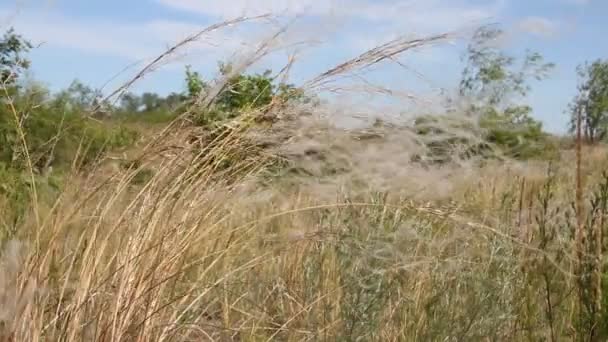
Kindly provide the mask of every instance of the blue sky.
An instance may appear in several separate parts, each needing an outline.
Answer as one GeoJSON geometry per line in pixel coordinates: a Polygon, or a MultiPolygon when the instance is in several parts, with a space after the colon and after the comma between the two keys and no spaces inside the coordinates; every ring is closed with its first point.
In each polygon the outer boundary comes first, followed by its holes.
{"type": "MultiPolygon", "coordinates": [[[[137,67],[186,35],[213,23],[245,14],[254,15],[269,12],[280,14],[283,20],[298,16],[282,43],[286,47],[260,63],[259,68],[281,69],[295,48],[290,43],[304,43],[292,74],[294,83],[301,82],[345,59],[354,56],[372,46],[403,34],[417,36],[469,28],[480,24],[498,22],[508,33],[502,47],[517,54],[528,48],[541,52],[547,60],[557,64],[548,81],[536,84],[527,101],[534,106],[534,115],[543,121],[548,130],[560,133],[566,129],[567,116],[563,113],[577,89],[576,66],[586,60],[608,57],[608,44],[604,43],[608,28],[608,1],[601,0],[294,0],[38,0],[0,0],[0,24],[3,29],[13,26],[39,46],[31,53],[33,77],[55,90],[67,86],[74,78],[99,88],[113,79],[104,89],[108,90],[137,71],[137,67]],[[139,62],[129,70],[124,68],[139,62]]],[[[276,29],[271,22],[261,21],[212,33],[173,58],[169,63],[137,84],[134,91],[154,91],[165,94],[183,89],[183,65],[191,64],[205,75],[211,76],[219,59],[229,59],[254,47],[258,42],[276,29]]],[[[412,72],[389,67],[372,76],[374,80],[422,96],[431,96],[433,87],[452,89],[456,86],[461,69],[462,44],[446,44],[406,53],[400,60],[410,68],[424,75],[424,81],[412,72]]]]}

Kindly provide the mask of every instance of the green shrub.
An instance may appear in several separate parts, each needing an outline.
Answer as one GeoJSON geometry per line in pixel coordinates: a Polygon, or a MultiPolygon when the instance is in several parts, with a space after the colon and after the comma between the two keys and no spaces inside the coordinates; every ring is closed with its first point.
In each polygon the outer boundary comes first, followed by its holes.
{"type": "Polygon", "coordinates": [[[526,107],[513,107],[505,113],[499,113],[492,109],[487,109],[486,113],[481,116],[476,127],[472,122],[460,121],[446,116],[440,117],[423,116],[416,119],[414,123],[414,132],[422,137],[428,149],[426,159],[441,163],[451,160],[455,154],[462,159],[467,159],[473,157],[493,158],[499,155],[520,160],[537,159],[553,159],[559,157],[559,142],[550,135],[543,132],[541,123],[529,117],[526,111],[526,107]],[[499,153],[495,153],[496,148],[499,153]]]}
{"type": "Polygon", "coordinates": [[[170,122],[174,120],[179,114],[173,111],[168,109],[163,108],[148,112],[122,113],[117,113],[114,117],[126,123],[132,123],[155,124],[165,124],[170,122]]]}
{"type": "Polygon", "coordinates": [[[44,104],[31,108],[18,107],[19,111],[17,115],[21,123],[16,122],[15,115],[4,108],[0,108],[0,144],[4,147],[0,152],[0,160],[8,167],[24,171],[27,167],[27,155],[30,159],[35,170],[41,172],[51,166],[56,167],[68,166],[73,162],[75,157],[79,157],[83,165],[92,162],[103,153],[109,150],[128,146],[134,143],[137,136],[136,132],[118,124],[99,122],[86,117],[77,110],[73,110],[56,101],[49,104],[44,104]],[[20,134],[24,135],[28,150],[26,155],[20,134]]]}
{"type": "MultiPolygon", "coordinates": [[[[289,84],[282,83],[277,85],[271,75],[271,70],[266,70],[263,74],[237,74],[229,77],[224,87],[215,100],[211,108],[203,110],[195,116],[195,123],[202,126],[208,126],[220,122],[238,117],[243,111],[262,108],[269,105],[275,98],[284,103],[297,101],[307,103],[313,100],[304,94],[303,90],[289,84]]],[[[201,75],[187,67],[186,74],[187,94],[191,101],[209,90],[209,85],[201,79],[201,75]]],[[[219,63],[219,68],[222,75],[227,76],[232,74],[232,65],[219,63]]]]}
{"type": "Polygon", "coordinates": [[[480,127],[485,130],[485,139],[490,143],[500,148],[505,155],[512,158],[525,160],[528,159],[552,159],[558,157],[558,146],[553,140],[549,134],[543,132],[541,123],[533,119],[528,115],[530,108],[526,106],[520,107],[512,107],[503,113],[499,113],[492,109],[482,116],[479,123],[480,127]]]}
{"type": "Polygon", "coordinates": [[[5,164],[0,162],[0,209],[2,209],[2,217],[0,220],[2,227],[0,227],[0,241],[4,241],[7,237],[13,233],[14,227],[17,223],[24,215],[28,206],[30,198],[30,192],[29,181],[26,175],[9,168],[5,164]]]}
{"type": "Polygon", "coordinates": [[[426,148],[426,152],[425,156],[419,155],[414,156],[414,161],[425,161],[433,163],[444,163],[458,159],[468,159],[477,156],[483,156],[488,159],[495,156],[490,145],[482,139],[482,135],[473,123],[444,116],[422,116],[415,119],[413,128],[415,133],[421,137],[426,148]],[[479,136],[479,140],[474,138],[479,136]]]}
{"type": "MultiPolygon", "coordinates": [[[[19,224],[27,215],[33,199],[32,194],[32,175],[20,171],[9,167],[4,163],[0,161],[0,244],[13,236],[17,233],[16,228],[19,224]]],[[[33,175],[37,196],[40,203],[46,202],[50,203],[57,195],[63,187],[63,179],[57,175],[33,175]]]]}
{"type": "Polygon", "coordinates": [[[61,177],[63,173],[74,165],[83,167],[91,164],[107,151],[132,145],[138,136],[136,132],[114,122],[100,122],[86,117],[81,110],[61,97],[51,98],[45,90],[36,86],[30,86],[12,94],[10,99],[5,97],[1,99],[14,106],[0,106],[0,217],[0,241],[10,237],[15,233],[14,228],[27,214],[32,202],[34,184],[39,204],[51,203],[62,187],[61,177]]]}

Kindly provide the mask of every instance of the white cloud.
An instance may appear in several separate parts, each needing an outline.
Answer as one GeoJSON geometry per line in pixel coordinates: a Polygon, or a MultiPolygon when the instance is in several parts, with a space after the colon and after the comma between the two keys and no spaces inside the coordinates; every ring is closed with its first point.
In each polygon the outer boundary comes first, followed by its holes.
{"type": "MultiPolygon", "coordinates": [[[[205,17],[201,25],[188,22],[159,19],[136,22],[120,21],[100,17],[94,18],[67,16],[49,9],[31,9],[11,18],[13,27],[36,43],[104,56],[121,57],[130,61],[147,60],[156,56],[174,43],[211,23],[245,14],[256,15],[268,12],[285,15],[289,18],[305,13],[303,20],[298,20],[278,43],[284,45],[296,42],[319,40],[324,44],[314,52],[318,56],[323,56],[322,60],[295,67],[295,74],[301,67],[303,76],[320,70],[316,69],[330,66],[341,58],[347,58],[399,35],[410,34],[414,37],[418,35],[448,31],[479,23],[485,20],[496,20],[504,8],[506,0],[491,0],[483,5],[471,5],[469,0],[237,0],[225,1],[203,0],[154,0],[170,8],[198,13],[205,17]]],[[[225,29],[203,38],[197,43],[179,51],[175,65],[180,67],[185,63],[213,68],[217,60],[231,57],[231,53],[246,53],[248,47],[259,42],[262,37],[275,31],[269,29],[271,24],[260,25],[256,24],[225,29]]],[[[451,55],[440,48],[411,53],[408,61],[416,64],[437,65],[451,55]]],[[[260,63],[276,70],[283,66],[285,55],[281,53],[269,57],[260,63]]],[[[0,10],[0,19],[11,13],[0,10]]]]}
{"type": "MultiPolygon", "coordinates": [[[[245,14],[254,15],[270,12],[292,16],[304,13],[314,20],[314,24],[300,21],[283,38],[283,43],[319,40],[332,46],[358,49],[363,46],[370,46],[406,32],[414,35],[455,29],[496,16],[500,13],[505,0],[496,0],[491,5],[477,6],[468,5],[465,0],[259,0],[213,1],[209,0],[154,0],[170,8],[191,11],[208,16],[208,23],[245,14]],[[351,20],[352,25],[336,34],[343,20],[351,20]]],[[[103,56],[115,56],[133,60],[141,60],[153,57],[180,39],[205,27],[189,22],[165,20],[149,20],[141,22],[126,22],[114,21],[109,18],[86,18],[65,15],[44,7],[16,13],[0,9],[0,24],[11,25],[35,43],[43,43],[47,46],[71,49],[103,56]],[[2,19],[10,21],[2,24],[2,19]]],[[[229,52],[243,52],[243,45],[259,42],[264,33],[269,33],[268,27],[249,25],[246,30],[237,27],[223,30],[205,37],[180,53],[205,53],[207,59],[224,56],[229,52]]]]}
{"type": "Polygon", "coordinates": [[[554,37],[558,32],[558,25],[554,21],[547,18],[541,17],[537,17],[531,16],[523,19],[517,25],[518,29],[524,32],[541,37],[546,38],[554,37]]]}
{"type": "MultiPolygon", "coordinates": [[[[241,0],[223,1],[201,0],[155,0],[167,7],[199,14],[218,20],[244,15],[251,16],[270,13],[292,17],[296,16],[303,17],[290,32],[291,37],[297,36],[299,40],[311,40],[318,39],[326,44],[322,53],[333,54],[332,50],[348,51],[352,56],[403,34],[409,34],[414,38],[418,36],[433,33],[440,33],[478,25],[487,20],[496,20],[506,5],[506,0],[487,1],[482,5],[472,5],[469,0],[241,0]],[[310,24],[311,19],[315,24],[310,24]]],[[[440,60],[445,56],[442,50],[434,49],[432,53],[418,54],[420,60],[424,59],[428,63],[440,60]]]]}
{"type": "Polygon", "coordinates": [[[243,15],[255,16],[270,12],[275,13],[296,14],[305,12],[313,14],[317,14],[326,13],[332,10],[333,6],[332,1],[305,0],[238,0],[224,1],[204,0],[200,1],[194,0],[156,0],[164,5],[178,9],[195,12],[211,16],[223,18],[231,18],[243,15]]]}
{"type": "MultiPolygon", "coordinates": [[[[91,19],[68,17],[51,11],[31,11],[19,13],[15,15],[8,11],[0,10],[0,18],[8,18],[0,22],[4,26],[12,26],[36,45],[73,49],[99,55],[121,57],[131,60],[139,60],[154,57],[170,46],[187,36],[203,29],[205,25],[196,25],[191,23],[165,20],[153,20],[136,23],[127,22],[123,23],[118,23],[102,18],[95,18],[91,19]]],[[[200,41],[193,44],[190,51],[203,52],[211,52],[221,45],[221,50],[233,49],[240,44],[239,36],[233,29],[214,32],[202,37],[200,41]]]]}
{"type": "Polygon", "coordinates": [[[494,1],[490,5],[478,6],[471,5],[462,0],[368,0],[237,0],[225,1],[203,0],[155,0],[168,7],[224,19],[244,15],[252,16],[268,13],[283,15],[303,15],[323,17],[345,18],[372,21],[381,25],[394,25],[405,26],[421,30],[454,29],[458,27],[494,17],[504,5],[505,1],[501,0],[494,1]]]}

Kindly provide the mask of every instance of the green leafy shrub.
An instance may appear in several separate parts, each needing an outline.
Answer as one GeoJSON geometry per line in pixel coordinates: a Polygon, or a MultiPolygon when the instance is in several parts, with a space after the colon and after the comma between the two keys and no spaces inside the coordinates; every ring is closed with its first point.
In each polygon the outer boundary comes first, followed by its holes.
{"type": "Polygon", "coordinates": [[[32,199],[32,180],[34,181],[37,195],[39,202],[50,201],[55,198],[64,186],[62,177],[58,175],[35,175],[31,175],[9,167],[4,163],[0,161],[0,213],[0,244],[13,236],[17,233],[16,228],[28,214],[32,199]]]}
{"type": "Polygon", "coordinates": [[[159,124],[167,123],[175,119],[184,109],[184,104],[188,97],[181,93],[172,93],[164,97],[154,93],[147,92],[139,96],[131,93],[127,93],[122,96],[120,100],[120,105],[112,110],[112,118],[119,119],[123,121],[132,123],[159,124]]]}
{"type": "Polygon", "coordinates": [[[491,110],[481,117],[479,124],[481,128],[485,130],[485,139],[490,143],[501,149],[506,156],[518,159],[552,159],[558,157],[559,146],[551,138],[549,134],[543,132],[541,123],[531,118],[527,113],[531,110],[526,106],[520,107],[512,107],[503,113],[499,113],[493,110],[491,110]]]}
{"type": "MultiPolygon", "coordinates": [[[[232,65],[219,63],[220,74],[228,78],[224,87],[215,100],[212,107],[197,114],[194,121],[197,125],[207,126],[238,117],[243,111],[262,108],[269,105],[276,98],[278,103],[297,102],[309,102],[313,99],[306,96],[302,90],[290,84],[281,83],[277,85],[271,75],[273,71],[267,70],[260,74],[238,74],[230,76],[233,72],[232,65]]],[[[208,82],[203,81],[199,73],[193,71],[187,66],[186,73],[187,94],[191,101],[209,90],[208,82]]]]}
{"type": "Polygon", "coordinates": [[[0,241],[4,241],[7,237],[13,233],[13,228],[24,215],[29,204],[30,194],[29,180],[26,179],[26,175],[9,168],[6,164],[0,162],[0,206],[4,215],[0,221],[2,225],[0,228],[0,241]]]}
{"type": "Polygon", "coordinates": [[[14,112],[5,107],[0,108],[0,143],[4,147],[0,152],[0,161],[9,167],[19,170],[26,170],[28,155],[34,169],[41,172],[50,167],[60,167],[69,166],[78,156],[82,165],[89,164],[106,151],[131,145],[138,136],[136,132],[116,123],[109,123],[93,120],[85,116],[79,107],[61,97],[54,99],[32,99],[25,96],[19,96],[14,99],[16,111],[14,112]],[[22,138],[22,133],[28,149],[25,154],[22,138]]]}
{"type": "Polygon", "coordinates": [[[86,116],[80,106],[63,96],[51,97],[45,89],[34,85],[24,87],[9,97],[0,97],[0,100],[12,105],[0,106],[0,209],[3,217],[0,221],[0,241],[5,241],[16,233],[15,228],[22,219],[27,216],[33,200],[39,203],[51,203],[62,187],[61,177],[64,172],[74,166],[85,167],[91,164],[107,151],[132,145],[139,134],[134,131],[114,122],[100,122],[86,116]],[[37,196],[32,196],[35,187],[37,196]]]}
{"type": "MultiPolygon", "coordinates": [[[[453,160],[455,156],[460,159],[468,159],[474,157],[489,159],[499,157],[506,157],[523,160],[532,159],[553,159],[559,157],[559,142],[550,135],[542,131],[542,124],[526,115],[516,112],[500,113],[489,111],[483,115],[474,126],[472,122],[460,121],[444,116],[423,116],[416,119],[413,126],[414,132],[421,137],[427,149],[426,160],[438,163],[443,163],[453,160]]],[[[417,156],[415,160],[422,161],[422,156],[417,156]]]]}
{"type": "Polygon", "coordinates": [[[114,117],[126,123],[130,123],[155,124],[166,124],[170,122],[176,118],[180,114],[177,112],[166,108],[162,108],[148,112],[140,112],[118,113],[112,117],[114,117]]]}
{"type": "Polygon", "coordinates": [[[83,132],[81,136],[76,136],[82,142],[85,149],[82,158],[82,162],[86,165],[96,160],[106,152],[117,149],[128,147],[133,145],[139,136],[138,132],[122,125],[102,123],[93,123],[85,123],[83,132]]]}

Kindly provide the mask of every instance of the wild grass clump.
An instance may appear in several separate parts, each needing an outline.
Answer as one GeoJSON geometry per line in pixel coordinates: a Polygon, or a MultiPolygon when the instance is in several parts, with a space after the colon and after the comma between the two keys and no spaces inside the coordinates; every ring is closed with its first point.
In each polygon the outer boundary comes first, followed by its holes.
{"type": "MultiPolygon", "coordinates": [[[[516,182],[505,184],[493,179],[493,170],[479,170],[477,179],[461,185],[466,190],[469,201],[448,203],[413,201],[405,189],[387,192],[355,187],[336,192],[331,202],[306,185],[282,191],[251,188],[248,176],[230,184],[212,178],[214,159],[202,155],[185,168],[174,167],[180,158],[169,160],[138,191],[128,186],[134,170],[117,175],[102,187],[82,182],[77,188],[95,190],[66,192],[37,228],[21,236],[34,238],[19,274],[18,296],[25,296],[24,322],[6,322],[7,334],[18,340],[43,336],[50,339],[131,340],[235,339],[240,340],[326,340],[347,339],[388,340],[483,339],[506,340],[571,338],[575,332],[584,332],[589,321],[571,310],[577,302],[572,236],[575,217],[566,205],[568,183],[557,182],[567,176],[556,166],[540,179],[528,179],[524,169],[516,182]],[[34,277],[37,291],[25,290],[27,276],[34,277]],[[487,202],[481,188],[495,188],[494,198],[487,202]]],[[[599,206],[591,207],[599,215],[604,213],[599,206]]]]}

